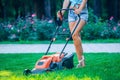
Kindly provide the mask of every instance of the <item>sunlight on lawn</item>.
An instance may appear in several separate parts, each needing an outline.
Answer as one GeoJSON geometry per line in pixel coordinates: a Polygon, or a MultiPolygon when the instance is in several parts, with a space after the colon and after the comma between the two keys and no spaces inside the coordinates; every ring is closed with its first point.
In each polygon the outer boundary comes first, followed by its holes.
{"type": "Polygon", "coordinates": [[[56,77],[54,76],[55,74],[52,74],[53,76],[49,77],[46,76],[46,75],[31,75],[31,76],[23,76],[23,75],[13,75],[13,73],[9,71],[0,71],[0,76],[2,80],[43,80],[44,79],[44,80],[53,80],[54,79],[54,80],[102,80],[97,76],[96,77],[89,77],[89,76],[85,75],[82,78],[76,77],[75,75],[70,75],[70,76],[62,77],[60,75],[56,76],[56,77]],[[55,78],[54,78],[55,77],[55,78]]]}
{"type": "Polygon", "coordinates": [[[80,78],[79,78],[74,75],[70,75],[72,76],[68,76],[62,79],[65,80],[101,80],[98,76],[94,77],[90,77],[86,75],[84,77],[80,78]]]}
{"type": "Polygon", "coordinates": [[[12,72],[8,71],[0,71],[0,77],[4,77],[7,76],[5,77],[10,76],[12,75],[12,72]]]}

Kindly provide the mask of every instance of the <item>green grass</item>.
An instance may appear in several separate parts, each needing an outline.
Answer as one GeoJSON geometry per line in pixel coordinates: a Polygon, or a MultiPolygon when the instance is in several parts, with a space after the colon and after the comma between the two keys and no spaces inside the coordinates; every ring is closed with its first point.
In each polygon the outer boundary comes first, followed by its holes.
{"type": "MultiPolygon", "coordinates": [[[[50,43],[49,39],[48,41],[14,41],[16,42],[8,41],[4,41],[0,42],[0,44],[49,44],[50,43]]],[[[97,40],[82,40],[83,43],[120,43],[120,39],[99,39],[97,40]]],[[[56,40],[54,43],[56,44],[65,43],[67,41],[63,40],[56,40]]],[[[68,42],[71,43],[73,43],[73,41],[68,42]]]]}
{"type": "MultiPolygon", "coordinates": [[[[89,53],[85,53],[86,66],[84,68],[80,68],[78,69],[74,68],[70,70],[61,70],[54,72],[50,72],[37,75],[23,76],[22,73],[25,68],[33,69],[35,62],[44,54],[36,54],[30,53],[32,54],[0,54],[0,80],[119,80],[120,78],[120,53],[89,53]]],[[[75,54],[74,61],[75,66],[77,63],[77,58],[75,54]]]]}

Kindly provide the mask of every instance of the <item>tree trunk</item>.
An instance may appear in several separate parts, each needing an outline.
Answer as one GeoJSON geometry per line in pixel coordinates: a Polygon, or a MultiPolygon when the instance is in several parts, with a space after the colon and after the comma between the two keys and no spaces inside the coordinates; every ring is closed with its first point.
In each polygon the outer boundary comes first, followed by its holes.
{"type": "Polygon", "coordinates": [[[34,6],[35,10],[34,8],[36,15],[37,13],[37,18],[42,18],[43,14],[44,16],[43,10],[44,12],[44,1],[46,0],[33,0],[34,2],[34,6]]]}
{"type": "Polygon", "coordinates": [[[101,8],[102,10],[101,5],[101,0],[94,0],[94,14],[99,17],[101,16],[101,10],[102,12],[101,8]]]}
{"type": "MultiPolygon", "coordinates": [[[[2,9],[3,7],[3,19],[6,20],[7,18],[7,9],[9,6],[8,7],[8,2],[6,0],[2,2],[3,4],[2,9]]],[[[9,13],[8,12],[8,14],[9,14],[9,13]]]]}
{"type": "Polygon", "coordinates": [[[117,22],[120,18],[120,11],[119,13],[120,9],[120,1],[118,0],[114,0],[114,13],[115,19],[117,22]]]}
{"type": "Polygon", "coordinates": [[[118,10],[118,0],[114,0],[114,16],[115,20],[117,20],[118,10]]]}
{"type": "Polygon", "coordinates": [[[46,18],[51,19],[51,7],[50,0],[44,0],[44,7],[45,17],[48,17],[46,18]]]}
{"type": "Polygon", "coordinates": [[[51,15],[56,21],[56,0],[52,0],[51,3],[51,15]]]}
{"type": "Polygon", "coordinates": [[[109,1],[110,0],[106,1],[108,2],[108,7],[107,5],[108,11],[108,17],[109,19],[112,15],[116,21],[120,19],[120,1],[119,0],[109,1]]]}
{"type": "Polygon", "coordinates": [[[2,3],[2,1],[0,0],[0,18],[4,19],[2,18],[4,18],[4,12],[3,14],[4,11],[2,3]]]}
{"type": "Polygon", "coordinates": [[[117,7],[118,11],[118,20],[120,20],[120,0],[118,0],[118,9],[117,7]]]}

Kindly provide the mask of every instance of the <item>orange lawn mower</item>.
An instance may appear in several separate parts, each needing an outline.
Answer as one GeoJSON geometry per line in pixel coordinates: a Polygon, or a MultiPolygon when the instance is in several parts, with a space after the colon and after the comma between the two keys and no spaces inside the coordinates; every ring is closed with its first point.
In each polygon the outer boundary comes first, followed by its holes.
{"type": "MultiPolygon", "coordinates": [[[[74,67],[74,63],[73,60],[74,54],[72,53],[65,53],[64,51],[69,41],[72,37],[72,36],[74,33],[80,21],[80,15],[78,15],[78,19],[79,17],[78,22],[76,25],[74,29],[71,33],[64,46],[61,52],[56,52],[56,53],[51,55],[47,55],[49,51],[51,46],[55,39],[55,35],[56,36],[59,29],[62,24],[62,18],[59,18],[57,21],[57,26],[54,36],[54,38],[52,38],[48,48],[44,56],[36,62],[35,67],[31,70],[27,69],[26,68],[23,72],[24,75],[35,74],[40,74],[46,72],[60,70],[66,69],[70,69],[74,67]]],[[[60,12],[60,14],[62,10],[68,10],[66,11],[70,10],[74,10],[72,9],[61,9],[60,12]]]]}

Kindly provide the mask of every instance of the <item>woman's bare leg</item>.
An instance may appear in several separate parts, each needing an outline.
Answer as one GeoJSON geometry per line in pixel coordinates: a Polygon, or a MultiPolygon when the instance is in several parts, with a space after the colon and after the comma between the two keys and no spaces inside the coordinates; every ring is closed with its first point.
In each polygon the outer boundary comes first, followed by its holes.
{"type": "MultiPolygon", "coordinates": [[[[83,52],[81,39],[80,34],[81,29],[82,29],[86,22],[83,20],[81,20],[77,28],[72,37],[74,42],[74,44],[76,51],[78,59],[79,60],[83,59],[82,58],[83,52]]],[[[75,26],[77,22],[71,22],[70,21],[69,26],[71,33],[75,27],[75,26]]],[[[81,64],[81,66],[85,66],[84,61],[82,61],[81,64]]]]}

